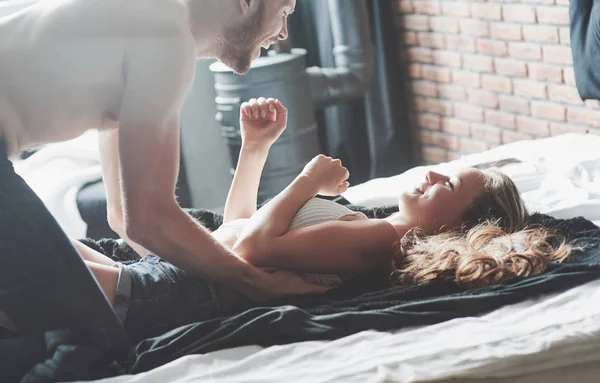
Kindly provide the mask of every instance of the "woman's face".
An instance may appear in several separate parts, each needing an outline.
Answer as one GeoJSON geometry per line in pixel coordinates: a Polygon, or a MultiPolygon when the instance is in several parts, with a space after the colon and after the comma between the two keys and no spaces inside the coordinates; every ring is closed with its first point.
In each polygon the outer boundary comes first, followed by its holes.
{"type": "Polygon", "coordinates": [[[451,227],[460,226],[462,218],[475,199],[483,194],[485,189],[485,175],[480,171],[473,168],[467,168],[451,175],[445,175],[429,171],[422,181],[416,185],[412,191],[406,191],[399,196],[399,210],[402,214],[403,219],[411,225],[416,226],[428,231],[435,231],[443,227],[451,227]]]}

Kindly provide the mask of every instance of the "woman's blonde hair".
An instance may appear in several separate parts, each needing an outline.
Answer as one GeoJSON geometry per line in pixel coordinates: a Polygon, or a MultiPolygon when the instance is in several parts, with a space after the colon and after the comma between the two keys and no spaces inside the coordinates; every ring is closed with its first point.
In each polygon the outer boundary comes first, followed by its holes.
{"type": "Polygon", "coordinates": [[[404,236],[399,244],[399,249],[393,262],[392,282],[396,284],[416,284],[425,285],[435,280],[451,281],[468,288],[480,287],[501,282],[517,277],[533,276],[541,273],[546,269],[548,262],[562,262],[572,253],[572,247],[552,233],[542,228],[526,228],[529,215],[513,181],[497,169],[482,170],[486,180],[484,194],[476,199],[465,213],[460,227],[433,235],[426,235],[418,228],[413,229],[404,236]]]}

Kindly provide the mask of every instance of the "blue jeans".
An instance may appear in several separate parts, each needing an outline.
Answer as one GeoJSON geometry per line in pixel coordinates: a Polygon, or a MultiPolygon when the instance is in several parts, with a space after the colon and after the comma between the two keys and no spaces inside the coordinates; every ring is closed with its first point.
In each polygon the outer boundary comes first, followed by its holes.
{"type": "Polygon", "coordinates": [[[85,337],[90,345],[106,351],[107,355],[112,355],[117,359],[125,357],[131,346],[126,331],[89,270],[56,221],[39,198],[14,170],[12,163],[8,160],[4,142],[0,139],[0,308],[14,323],[23,337],[44,343],[43,336],[48,330],[69,329],[85,337]]]}
{"type": "Polygon", "coordinates": [[[119,281],[124,283],[119,283],[115,298],[115,309],[124,319],[125,327],[134,343],[144,339],[161,335],[176,328],[196,322],[208,320],[223,316],[225,314],[220,292],[215,285],[201,278],[189,276],[184,271],[154,255],[147,255],[138,262],[126,265],[120,265],[121,269],[119,281]]]}

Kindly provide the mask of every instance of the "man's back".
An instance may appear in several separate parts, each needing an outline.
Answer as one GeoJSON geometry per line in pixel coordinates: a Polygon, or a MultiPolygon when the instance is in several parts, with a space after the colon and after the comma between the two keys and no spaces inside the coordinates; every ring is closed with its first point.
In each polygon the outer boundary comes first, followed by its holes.
{"type": "Polygon", "coordinates": [[[180,39],[188,33],[185,8],[175,0],[152,1],[151,7],[145,0],[44,0],[25,10],[0,20],[0,133],[7,142],[10,155],[14,155],[21,150],[47,143],[71,139],[92,128],[115,127],[118,120],[126,81],[128,56],[134,47],[166,39],[180,39]]]}

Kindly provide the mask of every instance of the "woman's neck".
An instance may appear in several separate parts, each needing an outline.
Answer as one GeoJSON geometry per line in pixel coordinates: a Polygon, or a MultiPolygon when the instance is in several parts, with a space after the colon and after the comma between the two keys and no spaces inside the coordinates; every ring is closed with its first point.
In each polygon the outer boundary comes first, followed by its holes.
{"type": "Polygon", "coordinates": [[[401,212],[397,212],[383,219],[392,225],[396,231],[400,239],[404,236],[407,232],[416,226],[406,220],[401,212]]]}

